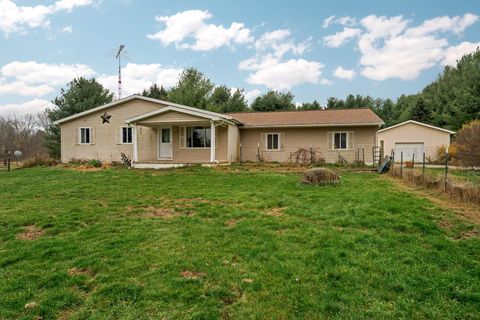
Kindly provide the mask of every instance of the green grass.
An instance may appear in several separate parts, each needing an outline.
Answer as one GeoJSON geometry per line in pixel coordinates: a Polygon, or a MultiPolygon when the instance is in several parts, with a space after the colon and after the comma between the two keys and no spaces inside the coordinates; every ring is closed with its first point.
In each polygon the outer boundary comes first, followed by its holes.
{"type": "Polygon", "coordinates": [[[343,173],[340,186],[315,187],[299,185],[299,173],[251,172],[237,168],[225,172],[204,168],[195,168],[167,171],[104,170],[95,172],[81,172],[52,168],[34,168],[0,173],[0,319],[33,319],[38,316],[48,319],[59,317],[79,319],[320,319],[475,318],[480,318],[480,239],[467,236],[478,227],[459,220],[450,212],[434,206],[426,200],[409,193],[395,189],[391,182],[374,173],[343,173]],[[176,214],[168,219],[147,217],[145,207],[176,207],[176,214]],[[25,227],[34,224],[43,229],[45,235],[30,241],[16,239],[25,227]],[[182,271],[200,272],[197,279],[183,278],[182,271]],[[284,208],[282,215],[268,215],[269,209],[284,208]],[[84,273],[68,275],[72,268],[85,269],[84,273]],[[30,301],[38,305],[33,308],[24,308],[30,301]]]}

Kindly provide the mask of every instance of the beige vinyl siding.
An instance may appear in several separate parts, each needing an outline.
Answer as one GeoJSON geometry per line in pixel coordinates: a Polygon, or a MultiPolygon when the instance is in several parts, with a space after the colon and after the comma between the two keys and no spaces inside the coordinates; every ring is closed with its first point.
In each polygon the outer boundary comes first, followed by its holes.
{"type": "MultiPolygon", "coordinates": [[[[70,121],[61,125],[61,158],[62,162],[67,162],[73,159],[98,159],[104,161],[121,161],[120,153],[126,153],[131,159],[133,155],[133,148],[132,144],[117,144],[117,131],[119,127],[124,126],[125,119],[155,110],[161,109],[162,106],[151,102],[139,100],[134,100],[70,121]],[[81,127],[89,127],[93,128],[94,134],[94,144],[88,145],[83,145],[77,144],[77,130],[81,127]],[[99,117],[105,112],[111,115],[110,124],[102,124],[102,119],[99,117]]],[[[155,156],[156,130],[146,127],[141,127],[138,134],[139,146],[139,159],[152,158],[155,156]]]]}
{"type": "Polygon", "coordinates": [[[395,143],[424,143],[425,156],[435,160],[436,156],[437,148],[442,145],[449,146],[450,144],[450,133],[413,123],[408,123],[403,125],[387,130],[378,133],[377,135],[378,145],[380,145],[380,141],[384,140],[384,154],[390,154],[395,147],[395,143]]]}
{"type": "Polygon", "coordinates": [[[308,148],[311,146],[322,153],[327,162],[336,162],[339,154],[351,162],[355,160],[355,150],[364,148],[365,152],[365,160],[368,164],[372,162],[372,149],[375,145],[375,135],[378,127],[374,126],[368,127],[335,127],[313,128],[285,128],[253,129],[241,129],[242,161],[258,161],[258,146],[265,161],[289,162],[290,158],[290,154],[296,151],[301,147],[308,148]],[[348,150],[330,150],[328,135],[333,132],[345,132],[349,133],[349,146],[348,150]],[[281,150],[266,150],[265,143],[265,133],[280,133],[281,150]]]}
{"type": "Polygon", "coordinates": [[[228,125],[227,150],[227,160],[230,162],[236,162],[239,160],[238,155],[239,157],[240,137],[240,131],[237,125],[228,125]]]}
{"type": "Polygon", "coordinates": [[[195,116],[174,111],[168,111],[146,119],[139,122],[141,124],[146,124],[167,123],[171,123],[192,122],[203,122],[208,121],[204,118],[195,116]]]}

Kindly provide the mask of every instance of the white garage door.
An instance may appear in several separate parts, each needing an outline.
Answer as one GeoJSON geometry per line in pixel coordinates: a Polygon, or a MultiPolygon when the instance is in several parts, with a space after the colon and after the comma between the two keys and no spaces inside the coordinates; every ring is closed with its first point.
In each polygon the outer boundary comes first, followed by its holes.
{"type": "Polygon", "coordinates": [[[421,162],[423,159],[424,148],[424,144],[422,143],[396,143],[395,146],[395,162],[400,161],[402,151],[403,153],[403,161],[412,161],[413,157],[414,154],[415,156],[415,162],[421,162]]]}

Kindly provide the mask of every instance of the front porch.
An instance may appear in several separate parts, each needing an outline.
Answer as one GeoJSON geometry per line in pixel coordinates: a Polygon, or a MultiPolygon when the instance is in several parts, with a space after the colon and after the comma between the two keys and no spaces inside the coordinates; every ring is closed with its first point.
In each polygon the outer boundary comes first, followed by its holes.
{"type": "Polygon", "coordinates": [[[133,128],[133,137],[132,141],[133,149],[132,166],[136,168],[163,168],[180,167],[190,165],[216,165],[235,161],[236,155],[230,151],[236,150],[237,141],[229,138],[237,128],[235,124],[231,123],[226,119],[211,116],[196,112],[192,114],[183,110],[172,110],[172,106],[150,113],[127,119],[126,123],[133,128]]]}

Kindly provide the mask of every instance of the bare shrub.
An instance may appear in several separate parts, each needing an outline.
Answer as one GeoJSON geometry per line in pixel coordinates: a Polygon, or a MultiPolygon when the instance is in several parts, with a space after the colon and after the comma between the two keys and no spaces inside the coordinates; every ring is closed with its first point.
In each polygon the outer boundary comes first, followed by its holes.
{"type": "Polygon", "coordinates": [[[39,154],[22,161],[21,168],[27,168],[39,166],[55,166],[60,163],[56,160],[44,154],[39,154]]]}
{"type": "Polygon", "coordinates": [[[305,148],[301,147],[296,151],[290,154],[290,161],[291,163],[302,164],[321,164],[325,163],[325,159],[322,153],[315,148],[311,146],[309,148],[305,148]]]}
{"type": "Polygon", "coordinates": [[[303,175],[301,183],[312,184],[326,185],[329,184],[338,184],[340,181],[340,176],[332,170],[325,168],[317,168],[311,169],[306,171],[303,175]]]}
{"type": "Polygon", "coordinates": [[[456,136],[456,140],[453,145],[456,149],[456,155],[458,159],[464,166],[471,167],[480,167],[480,120],[476,120],[464,125],[463,125],[462,129],[458,132],[456,136]]]}

